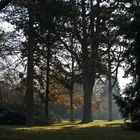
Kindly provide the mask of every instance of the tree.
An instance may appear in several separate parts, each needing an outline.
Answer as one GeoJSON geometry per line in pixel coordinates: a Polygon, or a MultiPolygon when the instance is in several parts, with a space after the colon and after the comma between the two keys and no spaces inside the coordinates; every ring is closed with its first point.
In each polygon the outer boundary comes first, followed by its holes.
{"type": "MultiPolygon", "coordinates": [[[[108,120],[111,121],[112,119],[112,98],[113,96],[112,91],[117,81],[118,73],[118,69],[121,65],[123,52],[124,52],[124,48],[121,44],[120,40],[120,35],[118,34],[118,30],[115,30],[111,32],[106,33],[108,34],[107,36],[109,37],[104,36],[106,41],[105,45],[104,43],[104,48],[106,45],[106,49],[104,53],[105,53],[104,58],[107,62],[106,62],[108,66],[107,67],[107,72],[108,88],[108,120]]],[[[110,31],[114,28],[112,27],[111,26],[110,31]]]]}
{"type": "Polygon", "coordinates": [[[121,65],[121,63],[123,60],[122,55],[124,51],[124,47],[122,41],[122,36],[120,26],[120,20],[122,17],[123,16],[122,11],[122,5],[120,2],[113,0],[110,4],[106,3],[104,3],[104,5],[102,8],[103,12],[100,14],[102,14],[102,18],[104,21],[102,24],[103,29],[101,33],[101,44],[100,42],[101,55],[104,59],[106,66],[107,64],[106,74],[108,81],[108,120],[112,120],[112,95],[113,97],[112,90],[113,88],[116,83],[116,82],[118,75],[118,69],[121,65]],[[115,12],[116,11],[118,12],[115,12]]]}
{"type": "MultiPolygon", "coordinates": [[[[69,6],[71,11],[68,16],[64,14],[64,16],[62,13],[63,19],[64,20],[61,19],[57,22],[58,26],[56,26],[56,30],[60,32],[58,33],[64,35],[60,37],[59,37],[57,33],[57,37],[60,42],[75,58],[78,64],[82,71],[83,84],[84,96],[83,117],[82,122],[84,123],[92,121],[91,114],[91,102],[92,90],[95,82],[96,74],[96,67],[98,55],[98,51],[100,34],[100,12],[93,13],[93,11],[88,13],[87,11],[94,10],[95,6],[99,11],[100,7],[100,1],[97,1],[97,5],[83,0],[79,2],[74,2],[72,0],[69,6]],[[78,51],[76,52],[72,50],[68,40],[69,40],[69,33],[72,33],[76,43],[74,45],[74,50],[78,51]],[[87,8],[88,3],[91,6],[88,10],[87,8]],[[59,30],[61,26],[62,28],[64,30],[59,30]],[[95,19],[94,23],[93,22],[93,18],[95,19]],[[95,22],[97,23],[99,24],[95,24],[95,22]],[[66,22],[65,24],[63,23],[66,22]],[[93,23],[94,25],[92,26],[93,23]],[[67,26],[62,26],[65,25],[67,26]]],[[[67,3],[63,3],[66,4],[67,6],[67,3]]]]}
{"type": "MultiPolygon", "coordinates": [[[[21,48],[23,55],[22,53],[22,57],[27,57],[27,78],[26,95],[25,93],[26,99],[26,117],[27,125],[33,125],[34,105],[34,98],[33,100],[34,94],[33,95],[34,91],[34,75],[35,57],[35,49],[37,48],[36,46],[38,42],[34,42],[38,39],[34,38],[37,37],[33,34],[36,34],[35,28],[38,27],[38,23],[37,18],[38,12],[36,12],[34,7],[39,8],[39,2],[35,3],[34,1],[20,2],[17,1],[18,5],[19,3],[19,8],[18,6],[16,7],[15,5],[15,9],[17,8],[19,11],[19,13],[23,11],[22,10],[26,13],[23,14],[24,21],[25,22],[23,23],[20,22],[24,22],[20,20],[17,21],[17,24],[19,29],[23,29],[26,37],[27,37],[27,43],[24,44],[24,49],[21,48]],[[27,16],[24,14],[27,13],[27,16]]],[[[47,100],[48,90],[48,86],[46,86],[46,100],[47,100]]],[[[20,16],[19,14],[19,18],[20,18],[23,20],[20,16]]],[[[48,108],[46,107],[46,113],[48,108]]],[[[46,106],[47,104],[48,102],[46,101],[46,106]]],[[[48,78],[48,75],[47,76],[48,78]]],[[[47,116],[48,118],[48,115],[47,116]]]]}
{"type": "Polygon", "coordinates": [[[140,30],[137,28],[140,26],[140,22],[139,18],[140,14],[139,12],[140,8],[140,3],[137,1],[132,1],[127,3],[129,3],[129,9],[128,11],[126,4],[125,6],[125,2],[123,3],[126,11],[126,15],[125,17],[126,21],[125,26],[123,23],[122,30],[123,31],[125,38],[125,44],[127,47],[127,48],[124,54],[125,58],[126,66],[125,76],[132,76],[132,80],[130,84],[126,87],[121,97],[116,97],[117,100],[116,101],[118,104],[120,108],[120,111],[123,117],[128,117],[130,116],[132,121],[134,120],[138,120],[138,118],[135,118],[135,116],[140,108],[140,103],[139,105],[140,99],[139,89],[140,79],[140,64],[139,66],[140,60],[140,39],[139,41],[140,34],[140,30]],[[131,19],[129,18],[131,15],[131,19]]]}
{"type": "MultiPolygon", "coordinates": [[[[112,7],[117,3],[114,1],[110,3],[110,8],[111,10],[109,12],[107,11],[108,7],[107,5],[103,5],[101,6],[102,1],[96,1],[96,4],[93,3],[93,1],[87,2],[83,1],[81,1],[81,22],[80,19],[78,24],[77,20],[76,22],[75,19],[78,20],[78,15],[76,15],[77,17],[73,19],[72,27],[74,28],[73,31],[73,35],[74,33],[76,40],[77,38],[81,46],[81,48],[80,48],[82,53],[81,55],[82,57],[76,60],[78,60],[78,63],[81,58],[82,73],[83,79],[84,98],[83,115],[83,122],[87,122],[92,120],[91,117],[91,100],[92,90],[94,86],[95,80],[95,78],[101,74],[103,74],[103,69],[102,71],[100,65],[104,66],[100,63],[100,57],[101,44],[100,44],[102,33],[106,31],[105,27],[103,26],[102,25],[106,23],[109,19],[108,20],[110,13],[111,13],[116,9],[112,7]],[[90,4],[89,9],[85,6],[88,4],[90,4]],[[90,12],[88,13],[87,11],[89,10],[90,12]],[[106,11],[108,13],[105,13],[105,9],[106,11]],[[78,27],[81,27],[79,30],[78,27]],[[79,37],[82,35],[82,38],[79,37]],[[79,25],[79,22],[80,23],[82,24],[79,25]]],[[[76,58],[77,58],[77,55],[69,49],[70,52],[73,53],[76,58]]],[[[65,45],[67,48],[69,47],[65,45]]],[[[79,4],[78,2],[77,5],[79,4]]]]}
{"type": "MultiPolygon", "coordinates": [[[[74,84],[79,81],[80,81],[79,78],[80,80],[80,75],[78,67],[74,58],[72,55],[73,54],[68,53],[66,49],[64,47],[62,52],[62,47],[61,50],[60,54],[62,57],[60,61],[59,58],[60,60],[59,56],[55,62],[54,67],[55,65],[55,74],[54,76],[62,85],[63,86],[68,90],[68,94],[70,102],[70,109],[69,107],[70,113],[70,120],[73,121],[74,119],[74,101],[75,103],[74,94],[74,84]]],[[[74,44],[72,43],[72,41],[70,45],[74,44]]]]}
{"type": "MultiPolygon", "coordinates": [[[[108,84],[109,82],[107,77],[103,77],[105,78],[101,80],[102,79],[96,79],[96,83],[94,87],[93,93],[93,97],[92,106],[94,111],[93,115],[95,118],[96,119],[106,119],[104,120],[108,119],[108,84]]],[[[115,105],[115,101],[113,97],[112,99],[112,119],[120,119],[120,116],[118,111],[119,111],[116,104],[115,105]]],[[[120,96],[120,89],[119,84],[117,79],[115,83],[115,84],[112,89],[112,97],[113,95],[120,96]]],[[[111,79],[111,80],[113,83],[115,79],[111,79]]]]}
{"type": "MultiPolygon", "coordinates": [[[[70,53],[73,60],[76,60],[82,74],[84,95],[83,115],[82,122],[84,123],[92,121],[91,112],[91,103],[92,91],[95,83],[95,79],[101,75],[106,73],[106,65],[104,60],[103,62],[102,46],[106,43],[102,41],[104,32],[107,36],[105,37],[108,38],[107,32],[108,32],[107,27],[104,27],[109,20],[110,13],[115,13],[116,8],[119,2],[110,0],[108,4],[108,0],[104,1],[98,0],[92,0],[88,1],[86,0],[76,1],[72,0],[68,1],[47,1],[41,0],[39,1],[34,1],[26,2],[25,5],[22,5],[22,10],[25,10],[23,15],[27,17],[23,22],[19,24],[20,29],[24,29],[26,34],[26,38],[27,42],[25,42],[26,46],[23,53],[25,53],[24,57],[27,57],[27,89],[26,93],[27,101],[27,119],[29,124],[32,124],[33,116],[33,83],[35,72],[33,67],[37,64],[39,68],[39,62],[41,62],[40,57],[46,58],[42,54],[44,50],[43,48],[40,55],[37,51],[38,50],[45,47],[43,46],[48,45],[45,50],[48,50],[47,58],[46,85],[46,116],[48,116],[48,102],[49,86],[50,64],[49,60],[50,55],[49,51],[51,48],[49,40],[46,39],[46,45],[41,45],[44,43],[41,43],[43,36],[50,34],[51,41],[54,40],[52,44],[55,46],[59,47],[59,51],[63,46],[66,51],[70,53]],[[40,41],[38,41],[38,33],[41,37],[40,41]],[[71,46],[71,44],[71,37],[73,42],[71,46]],[[36,7],[39,10],[35,10],[36,7]],[[21,26],[24,25],[24,28],[21,26]]],[[[74,82],[74,75],[72,71],[71,76],[71,110],[72,113],[73,88],[72,86],[74,82]]],[[[110,80],[110,88],[111,86],[111,63],[110,58],[108,60],[109,65],[108,66],[109,72],[108,76],[110,80]]],[[[105,52],[108,52],[108,58],[111,52],[110,40],[107,40],[108,50],[105,52]]],[[[62,66],[65,72],[67,71],[67,67],[62,66]]],[[[110,31],[114,26],[108,31],[110,35],[110,31]]],[[[72,61],[72,70],[74,66],[72,61]]],[[[21,6],[17,8],[21,10],[21,6]]]]}
{"type": "MultiPolygon", "coordinates": [[[[20,5],[19,6],[15,6],[14,9],[19,10],[18,13],[19,11],[19,18],[21,17],[20,12],[21,12],[23,8],[24,12],[28,13],[27,14],[29,19],[28,21],[26,18],[24,23],[27,23],[28,31],[27,33],[26,31],[28,38],[28,43],[26,44],[27,46],[27,82],[25,98],[26,98],[26,121],[27,125],[33,125],[33,80],[34,70],[33,66],[34,67],[33,63],[34,63],[33,57],[34,49],[33,51],[34,46],[34,42],[33,29],[34,21],[34,17],[33,10],[34,12],[33,5],[32,1],[27,3],[22,3],[22,8],[20,6],[21,3],[19,2],[20,3],[16,2],[20,5]]],[[[17,22],[17,24],[20,20],[20,23],[18,27],[19,28],[21,29],[22,27],[21,21],[22,22],[20,19],[18,22],[12,20],[12,22],[17,22]]]]}
{"type": "Polygon", "coordinates": [[[33,61],[34,63],[33,56],[34,41],[33,32],[33,23],[34,25],[33,16],[33,12],[32,5],[29,5],[28,9],[29,19],[29,27],[28,40],[27,55],[28,55],[27,58],[28,59],[27,64],[27,81],[26,96],[25,94],[26,98],[26,121],[27,125],[33,125],[34,121],[33,123],[33,80],[34,70],[33,61]]]}

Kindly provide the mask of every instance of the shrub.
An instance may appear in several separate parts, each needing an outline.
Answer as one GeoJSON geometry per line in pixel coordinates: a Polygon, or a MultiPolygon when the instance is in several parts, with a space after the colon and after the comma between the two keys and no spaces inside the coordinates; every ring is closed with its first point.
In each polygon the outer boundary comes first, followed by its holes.
{"type": "Polygon", "coordinates": [[[17,125],[20,125],[25,124],[25,113],[21,111],[10,110],[6,110],[1,113],[0,114],[0,124],[17,125]]]}
{"type": "Polygon", "coordinates": [[[127,129],[136,130],[140,130],[140,123],[138,121],[134,121],[132,122],[125,122],[123,126],[123,128],[127,129]]]}

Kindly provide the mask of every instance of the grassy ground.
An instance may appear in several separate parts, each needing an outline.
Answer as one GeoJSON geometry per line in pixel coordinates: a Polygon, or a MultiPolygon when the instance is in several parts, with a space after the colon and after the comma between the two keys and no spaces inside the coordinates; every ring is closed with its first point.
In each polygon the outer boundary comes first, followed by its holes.
{"type": "Polygon", "coordinates": [[[6,126],[0,126],[0,140],[140,140],[140,132],[127,130],[122,129],[121,124],[124,122],[118,121],[114,121],[110,122],[104,121],[98,121],[94,122],[86,124],[78,124],[78,122],[75,123],[65,122],[58,124],[49,126],[45,126],[37,127],[39,126],[27,128],[26,127],[6,126]]]}

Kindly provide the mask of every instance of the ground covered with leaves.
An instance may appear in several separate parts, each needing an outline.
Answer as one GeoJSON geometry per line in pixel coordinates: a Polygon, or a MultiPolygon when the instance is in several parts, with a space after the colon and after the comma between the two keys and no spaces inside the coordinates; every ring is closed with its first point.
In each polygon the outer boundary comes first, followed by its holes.
{"type": "Polygon", "coordinates": [[[80,124],[77,122],[72,123],[68,122],[62,122],[62,123],[49,126],[36,126],[32,127],[18,126],[0,126],[0,140],[140,140],[140,131],[135,131],[123,129],[122,126],[123,122],[121,121],[114,121],[110,122],[104,121],[96,121],[91,123],[85,124],[80,124]]]}

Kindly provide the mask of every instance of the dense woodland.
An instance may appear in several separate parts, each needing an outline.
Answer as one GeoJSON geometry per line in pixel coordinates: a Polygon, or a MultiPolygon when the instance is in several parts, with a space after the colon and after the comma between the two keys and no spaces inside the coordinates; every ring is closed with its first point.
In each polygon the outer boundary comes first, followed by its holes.
{"type": "Polygon", "coordinates": [[[0,124],[25,124],[29,125],[40,124],[49,124],[59,121],[63,118],[71,120],[80,119],[82,123],[87,123],[93,121],[93,119],[102,119],[113,120],[113,111],[115,103],[118,105],[122,118],[127,118],[140,123],[139,115],[140,105],[140,19],[140,2],[137,0],[0,0],[0,87],[0,124]],[[118,69],[121,68],[125,71],[124,77],[131,77],[131,81],[121,93],[118,81],[118,69]]]}

